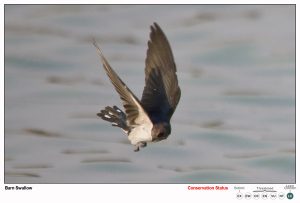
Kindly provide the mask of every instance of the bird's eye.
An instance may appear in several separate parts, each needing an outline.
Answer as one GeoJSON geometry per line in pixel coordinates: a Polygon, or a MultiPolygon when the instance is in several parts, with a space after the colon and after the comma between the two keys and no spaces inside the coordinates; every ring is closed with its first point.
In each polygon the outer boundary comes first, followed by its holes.
{"type": "Polygon", "coordinates": [[[163,137],[164,134],[163,133],[159,133],[158,136],[159,137],[163,137]]]}

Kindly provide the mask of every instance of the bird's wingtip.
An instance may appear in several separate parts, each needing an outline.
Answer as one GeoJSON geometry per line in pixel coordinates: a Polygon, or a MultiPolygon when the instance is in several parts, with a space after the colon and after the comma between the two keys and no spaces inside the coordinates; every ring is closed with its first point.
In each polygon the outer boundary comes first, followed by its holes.
{"type": "Polygon", "coordinates": [[[97,43],[96,39],[94,38],[92,38],[91,41],[92,43],[95,47],[101,54],[102,55],[101,49],[100,48],[98,44],[97,43]]]}
{"type": "Polygon", "coordinates": [[[107,64],[106,60],[102,52],[102,51],[97,42],[95,39],[95,38],[90,39],[92,40],[92,43],[96,49],[98,54],[100,57],[101,61],[103,64],[107,64]]]}

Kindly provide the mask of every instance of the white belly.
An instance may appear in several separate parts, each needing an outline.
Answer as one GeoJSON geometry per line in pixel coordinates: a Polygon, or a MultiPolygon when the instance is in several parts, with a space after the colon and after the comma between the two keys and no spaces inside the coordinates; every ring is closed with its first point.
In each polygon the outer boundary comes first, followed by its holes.
{"type": "Polygon", "coordinates": [[[141,125],[132,129],[128,137],[128,138],[133,146],[141,142],[151,142],[152,140],[151,131],[153,126],[141,125]]]}

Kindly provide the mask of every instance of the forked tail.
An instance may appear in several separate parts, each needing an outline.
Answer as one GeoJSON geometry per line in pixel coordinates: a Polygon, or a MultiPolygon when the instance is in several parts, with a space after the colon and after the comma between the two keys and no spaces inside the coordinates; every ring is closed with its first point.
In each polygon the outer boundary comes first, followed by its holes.
{"type": "Polygon", "coordinates": [[[106,108],[99,113],[96,114],[104,120],[112,123],[112,126],[120,127],[121,128],[128,134],[130,130],[126,122],[126,114],[116,106],[110,107],[111,106],[107,106],[106,108]]]}

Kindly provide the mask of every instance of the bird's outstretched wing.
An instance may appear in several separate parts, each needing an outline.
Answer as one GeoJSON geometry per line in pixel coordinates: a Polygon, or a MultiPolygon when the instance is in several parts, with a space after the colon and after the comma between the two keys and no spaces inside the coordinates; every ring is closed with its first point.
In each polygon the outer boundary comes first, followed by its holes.
{"type": "Polygon", "coordinates": [[[152,125],[152,123],[150,119],[140,103],[140,102],[132,92],[119,77],[116,73],[111,67],[108,62],[105,58],[95,40],[93,40],[93,44],[96,48],[99,55],[104,68],[111,82],[114,86],[120,97],[122,99],[123,105],[125,109],[127,120],[128,121],[130,126],[134,127],[138,125],[148,124],[152,125]]]}
{"type": "Polygon", "coordinates": [[[148,42],[148,47],[146,60],[145,75],[145,85],[141,101],[142,105],[152,120],[162,121],[161,120],[169,121],[175,110],[180,98],[181,93],[180,89],[178,85],[178,81],[176,73],[176,67],[173,56],[171,48],[167,39],[165,35],[162,30],[156,22],[151,27],[150,39],[148,42]]]}

